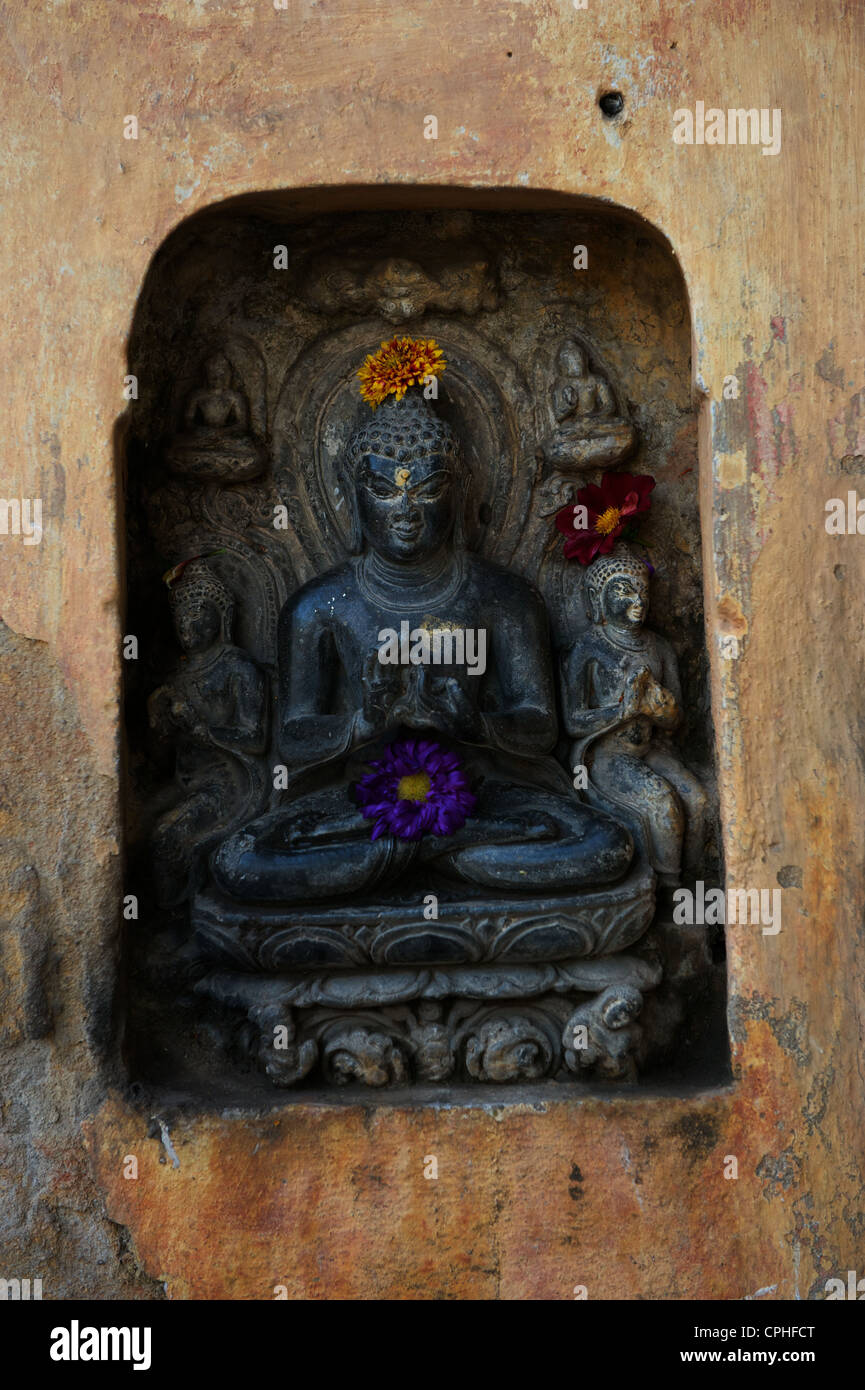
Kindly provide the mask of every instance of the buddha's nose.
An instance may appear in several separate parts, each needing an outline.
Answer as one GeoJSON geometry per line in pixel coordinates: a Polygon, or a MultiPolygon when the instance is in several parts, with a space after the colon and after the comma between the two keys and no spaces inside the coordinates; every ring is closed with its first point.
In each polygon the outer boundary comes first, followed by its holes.
{"type": "Polygon", "coordinates": [[[416,504],[410,496],[408,491],[405,487],[401,493],[399,501],[395,509],[396,516],[401,520],[410,519],[417,516],[418,510],[416,504]]]}

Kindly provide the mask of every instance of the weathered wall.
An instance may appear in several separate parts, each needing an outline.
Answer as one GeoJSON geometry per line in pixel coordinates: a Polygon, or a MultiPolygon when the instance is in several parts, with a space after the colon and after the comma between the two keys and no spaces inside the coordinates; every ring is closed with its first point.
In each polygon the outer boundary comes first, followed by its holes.
{"type": "Polygon", "coordinates": [[[740,1297],[769,1286],[778,1298],[819,1292],[827,1276],[863,1265],[862,924],[862,538],[826,536],[824,501],[856,487],[865,468],[860,160],[862,8],[853,0],[724,0],[573,8],[570,1],[382,6],[321,0],[165,3],[150,10],[122,0],[31,5],[10,0],[2,8],[4,338],[0,382],[6,413],[0,493],[44,499],[44,538],[0,537],[0,720],[3,726],[1,967],[6,1025],[1,1059],[3,1275],[43,1275],[46,1295],[151,1293],[164,1276],[173,1295],[267,1296],[277,1282],[296,1295],[569,1297],[583,1283],[592,1297],[740,1297]],[[181,218],[230,195],[289,187],[348,187],[380,183],[549,191],[605,198],[642,213],[671,240],[684,270],[694,316],[695,390],[705,392],[701,468],[706,599],[730,883],[783,890],[783,931],[730,927],[728,950],[736,1083],[729,1094],[674,1099],[628,1095],[521,1108],[499,1098],[475,1108],[287,1106],[259,1118],[172,1116],[178,1170],[148,1133],[149,1117],[116,1098],[88,1127],[96,1177],[87,1177],[81,1122],[123,1075],[113,1052],[110,986],[120,893],[118,792],[119,586],[114,440],[132,309],[152,254],[181,218]],[[782,152],[672,144],[673,110],[696,103],[782,109],[782,152]],[[605,122],[595,98],[611,86],[626,94],[625,119],[605,122]],[[18,945],[30,935],[46,942],[34,984],[18,945]],[[739,660],[721,660],[719,637],[741,638],[739,660]],[[139,1181],[121,1179],[126,1153],[140,1156],[139,1181]],[[423,1155],[439,1156],[439,1180],[422,1180],[423,1155]],[[123,140],[124,115],[139,116],[139,140],[123,140]],[[723,1180],[724,1155],[739,1157],[739,1180],[723,1180]],[[739,400],[721,399],[728,374],[744,386],[739,400]],[[425,114],[438,115],[439,140],[423,140],[425,114]]]}

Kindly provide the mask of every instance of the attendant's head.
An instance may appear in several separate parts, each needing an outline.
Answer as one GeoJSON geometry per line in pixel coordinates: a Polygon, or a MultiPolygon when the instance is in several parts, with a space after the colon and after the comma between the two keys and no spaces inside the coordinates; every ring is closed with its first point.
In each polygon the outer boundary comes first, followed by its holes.
{"type": "Polygon", "coordinates": [[[204,651],[218,642],[230,641],[234,602],[228,591],[203,560],[196,559],[187,564],[180,578],[171,590],[170,602],[178,641],[186,652],[204,651]]]}
{"type": "Polygon", "coordinates": [[[649,571],[645,563],[632,554],[623,543],[618,543],[610,554],[597,557],[588,567],[585,581],[592,620],[622,631],[636,631],[642,627],[648,613],[649,603],[649,571]]]}

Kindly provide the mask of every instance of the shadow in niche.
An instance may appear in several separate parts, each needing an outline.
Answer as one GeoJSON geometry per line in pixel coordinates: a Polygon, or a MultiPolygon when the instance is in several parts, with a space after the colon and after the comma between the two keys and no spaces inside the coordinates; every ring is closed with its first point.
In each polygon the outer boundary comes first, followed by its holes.
{"type": "MultiPolygon", "coordinates": [[[[139,391],[114,431],[126,484],[127,632],[138,636],[138,660],[125,662],[127,890],[139,903],[125,943],[126,1062],[133,1081],[214,1103],[374,1094],[425,1102],[474,1096],[476,1103],[618,1091],[632,1095],[717,1086],[729,1080],[723,929],[673,924],[672,887],[723,882],[702,600],[696,414],[690,374],[690,318],[683,278],[667,241],[634,213],[549,192],[387,187],[253,194],[206,209],[176,229],[155,255],[137,304],[128,357],[139,391]],[[274,688],[281,663],[279,614],[301,586],[355,571],[343,459],[347,438],[371,416],[356,392],[356,368],[387,337],[435,338],[448,364],[433,412],[460,441],[471,485],[463,518],[467,564],[484,577],[474,611],[490,613],[490,667],[474,689],[488,729],[503,709],[509,680],[525,688],[549,665],[560,732],[554,758],[544,755],[544,813],[558,827],[616,820],[634,839],[634,860],[610,883],[586,870],[586,887],[566,891],[568,873],[515,836],[511,860],[539,865],[535,885],[516,894],[412,866],[390,880],[378,867],[375,890],[334,891],[329,900],[265,903],[240,872],[217,883],[212,866],[218,847],[268,814],[297,839],[297,807],[306,807],[305,833],[330,828],[335,803],[301,800],[328,790],[352,810],[351,778],[324,756],[287,789],[274,785],[273,768],[285,764],[274,688]],[[641,664],[681,672],[681,722],[673,737],[654,726],[631,761],[658,765],[643,800],[623,783],[608,729],[581,740],[575,731],[581,699],[570,686],[601,670],[584,571],[563,559],[554,517],[580,487],[618,469],[657,480],[640,535],[655,571],[641,664]],[[529,585],[541,593],[551,636],[503,640],[509,608],[524,616],[529,585]],[[671,872],[669,822],[685,814],[685,861],[671,872]],[[576,748],[590,769],[588,789],[571,789],[576,748]],[[429,893],[441,900],[438,919],[422,915],[429,893]]],[[[489,842],[523,807],[540,774],[508,759],[493,745],[474,783],[502,791],[481,829],[489,842]]],[[[334,637],[329,680],[315,690],[331,720],[358,715],[369,685],[334,637]]],[[[317,618],[299,629],[293,657],[307,664],[324,640],[317,618]]],[[[452,724],[427,729],[472,762],[476,742],[452,724]]],[[[388,736],[417,734],[418,708],[401,689],[410,714],[388,736]]],[[[450,622],[433,585],[430,613],[450,622]]]]}

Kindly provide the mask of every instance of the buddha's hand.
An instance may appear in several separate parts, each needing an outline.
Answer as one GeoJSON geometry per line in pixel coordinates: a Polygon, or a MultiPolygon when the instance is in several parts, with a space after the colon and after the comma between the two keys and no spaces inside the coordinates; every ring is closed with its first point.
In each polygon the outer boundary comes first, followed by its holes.
{"type": "Polygon", "coordinates": [[[393,721],[395,706],[402,689],[400,674],[379,662],[378,653],[374,651],[364,667],[362,709],[355,725],[356,735],[360,741],[374,738],[385,732],[393,721]]]}
{"type": "Polygon", "coordinates": [[[471,742],[482,738],[483,724],[480,713],[468,696],[457,678],[452,676],[437,677],[432,675],[426,666],[418,669],[417,688],[417,706],[422,722],[421,727],[432,727],[455,738],[471,742]]]}

